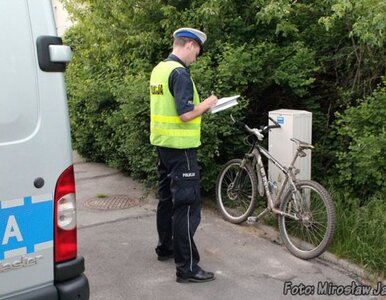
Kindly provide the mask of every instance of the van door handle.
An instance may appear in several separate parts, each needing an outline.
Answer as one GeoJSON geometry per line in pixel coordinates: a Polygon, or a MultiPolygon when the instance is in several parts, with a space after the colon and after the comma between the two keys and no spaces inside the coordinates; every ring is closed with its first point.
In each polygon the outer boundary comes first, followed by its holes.
{"type": "Polygon", "coordinates": [[[65,45],[49,45],[49,50],[50,60],[51,62],[68,63],[71,61],[73,53],[70,47],[65,45]]]}
{"type": "Polygon", "coordinates": [[[66,67],[66,63],[70,61],[72,56],[72,52],[70,47],[63,45],[61,38],[56,36],[39,36],[36,41],[38,60],[40,69],[45,72],[65,72],[66,67]]]}

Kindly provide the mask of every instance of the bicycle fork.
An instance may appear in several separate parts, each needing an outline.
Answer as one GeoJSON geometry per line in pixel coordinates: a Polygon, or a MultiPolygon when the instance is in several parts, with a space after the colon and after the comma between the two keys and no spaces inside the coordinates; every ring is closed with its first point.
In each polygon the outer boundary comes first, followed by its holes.
{"type": "MultiPolygon", "coordinates": [[[[283,192],[283,189],[279,191],[276,201],[273,200],[272,195],[269,189],[268,181],[265,169],[263,164],[261,155],[257,149],[254,149],[250,155],[254,157],[254,163],[256,167],[257,176],[262,181],[267,199],[267,208],[262,211],[258,216],[252,216],[248,217],[247,222],[249,225],[254,223],[270,212],[276,215],[286,216],[297,221],[300,220],[296,215],[291,214],[282,211],[276,208],[276,207],[283,192]]],[[[283,184],[283,188],[287,185],[290,176],[286,176],[286,178],[283,184]]],[[[296,187],[293,183],[291,180],[293,192],[298,193],[296,187]]],[[[286,175],[287,170],[282,170],[286,175]]],[[[261,151],[265,149],[260,149],[261,151]]],[[[272,161],[276,162],[275,160],[272,161]]]]}
{"type": "Polygon", "coordinates": [[[244,158],[241,163],[240,168],[237,172],[235,177],[232,183],[231,184],[231,189],[236,189],[238,184],[240,184],[239,180],[241,175],[240,175],[246,164],[247,160],[248,159],[244,158]]]}

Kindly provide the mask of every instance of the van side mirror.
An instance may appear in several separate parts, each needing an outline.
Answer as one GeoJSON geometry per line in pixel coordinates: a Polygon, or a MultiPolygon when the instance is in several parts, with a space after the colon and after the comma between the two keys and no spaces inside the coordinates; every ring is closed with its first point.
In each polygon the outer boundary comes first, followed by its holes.
{"type": "Polygon", "coordinates": [[[61,38],[56,36],[41,36],[37,38],[37,51],[39,66],[42,71],[49,72],[64,72],[66,68],[66,63],[70,63],[72,56],[72,52],[70,47],[63,45],[61,38]]]}

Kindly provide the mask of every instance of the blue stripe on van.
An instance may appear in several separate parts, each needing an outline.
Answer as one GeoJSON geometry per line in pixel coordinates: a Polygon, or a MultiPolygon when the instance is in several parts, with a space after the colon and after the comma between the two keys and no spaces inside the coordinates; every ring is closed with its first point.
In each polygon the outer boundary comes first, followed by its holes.
{"type": "Polygon", "coordinates": [[[0,210],[0,261],[7,257],[6,252],[24,248],[27,254],[35,252],[34,247],[39,244],[53,241],[53,199],[32,203],[32,197],[28,196],[24,198],[24,205],[9,207],[2,207],[0,210]]]}

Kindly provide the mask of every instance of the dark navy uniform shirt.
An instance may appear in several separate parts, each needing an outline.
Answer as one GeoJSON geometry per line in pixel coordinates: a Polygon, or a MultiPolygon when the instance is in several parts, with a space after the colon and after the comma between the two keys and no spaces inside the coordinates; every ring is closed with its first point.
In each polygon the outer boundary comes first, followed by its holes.
{"type": "Polygon", "coordinates": [[[169,77],[169,89],[175,100],[177,113],[179,115],[186,113],[194,109],[193,98],[194,91],[193,90],[193,84],[190,75],[190,70],[185,65],[176,55],[170,54],[166,61],[175,61],[180,63],[183,67],[179,67],[173,70],[169,77]]]}

